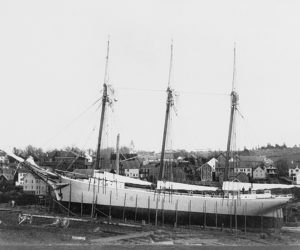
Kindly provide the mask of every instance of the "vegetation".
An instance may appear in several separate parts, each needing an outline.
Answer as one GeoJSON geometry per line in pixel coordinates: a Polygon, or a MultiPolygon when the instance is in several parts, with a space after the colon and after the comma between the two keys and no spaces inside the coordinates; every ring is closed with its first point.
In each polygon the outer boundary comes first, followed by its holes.
{"type": "Polygon", "coordinates": [[[279,176],[288,176],[288,171],[289,167],[287,159],[281,159],[279,160],[274,163],[276,168],[277,168],[277,169],[279,176]]]}

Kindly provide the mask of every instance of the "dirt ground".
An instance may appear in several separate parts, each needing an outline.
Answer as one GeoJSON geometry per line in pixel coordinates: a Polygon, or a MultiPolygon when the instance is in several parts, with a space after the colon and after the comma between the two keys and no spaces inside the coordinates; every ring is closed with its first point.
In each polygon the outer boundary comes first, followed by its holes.
{"type": "Polygon", "coordinates": [[[150,225],[143,225],[139,223],[117,221],[113,220],[110,225],[106,218],[85,222],[78,222],[70,221],[69,227],[53,224],[56,219],[33,218],[31,223],[28,221],[18,225],[18,217],[20,212],[30,214],[50,214],[33,207],[19,207],[12,209],[0,205],[0,248],[3,246],[68,246],[72,245],[77,246],[111,246],[113,245],[118,246],[157,245],[164,246],[168,245],[177,246],[259,246],[300,246],[300,231],[298,227],[290,230],[277,230],[276,233],[273,229],[263,232],[254,232],[232,231],[230,229],[210,228],[204,229],[200,227],[179,227],[175,228],[171,226],[157,227],[150,225]]]}

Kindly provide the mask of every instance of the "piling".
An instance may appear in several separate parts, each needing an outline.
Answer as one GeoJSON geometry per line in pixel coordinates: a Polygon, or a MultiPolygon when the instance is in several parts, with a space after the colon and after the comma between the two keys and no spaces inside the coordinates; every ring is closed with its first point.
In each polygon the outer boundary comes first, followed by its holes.
{"type": "Polygon", "coordinates": [[[125,193],[124,199],[123,212],[123,219],[125,222],[125,216],[126,202],[126,198],[127,194],[125,193]]]}
{"type": "Polygon", "coordinates": [[[176,200],[175,207],[175,220],[174,227],[177,227],[178,219],[177,221],[178,217],[178,200],[176,200]]]}
{"type": "Polygon", "coordinates": [[[81,218],[83,215],[83,193],[81,193],[81,218]]]}
{"type": "Polygon", "coordinates": [[[110,197],[109,210],[109,216],[111,219],[111,210],[112,196],[112,191],[110,191],[110,197]]]}
{"type": "Polygon", "coordinates": [[[150,196],[148,196],[148,224],[150,224],[150,196]]]}
{"type": "Polygon", "coordinates": [[[235,233],[237,238],[237,201],[236,199],[234,205],[235,203],[235,210],[234,208],[235,214],[235,233]]]}
{"type": "MultiPolygon", "coordinates": [[[[95,216],[97,204],[97,199],[98,195],[96,195],[96,198],[94,203],[93,212],[93,218],[95,216]]],[[[97,214],[96,213],[96,215],[97,215],[97,214]]]]}
{"type": "MultiPolygon", "coordinates": [[[[262,211],[261,214],[261,234],[263,231],[263,218],[262,211]]],[[[263,202],[261,206],[261,211],[263,210],[263,202]]]]}
{"type": "Polygon", "coordinates": [[[205,231],[206,228],[206,201],[204,201],[203,205],[204,219],[204,224],[203,225],[205,231]]]}
{"type": "Polygon", "coordinates": [[[247,212],[247,203],[246,201],[244,208],[244,232],[246,236],[247,228],[247,214],[246,216],[247,212]]]}
{"type": "Polygon", "coordinates": [[[189,200],[188,211],[188,216],[189,218],[188,217],[189,221],[189,228],[191,225],[191,200],[189,200]]]}
{"type": "Polygon", "coordinates": [[[135,223],[137,219],[137,205],[138,199],[138,195],[136,195],[136,199],[135,208],[135,223]]]}
{"type": "Polygon", "coordinates": [[[165,197],[164,197],[161,203],[161,218],[162,226],[164,226],[165,222],[165,197]]]}
{"type": "Polygon", "coordinates": [[[156,200],[156,205],[155,218],[155,226],[159,225],[158,224],[158,196],[156,200]]]}
{"type": "Polygon", "coordinates": [[[217,229],[218,221],[218,215],[217,204],[218,206],[217,202],[216,200],[215,209],[215,224],[217,229]]]}
{"type": "Polygon", "coordinates": [[[70,216],[71,201],[71,193],[72,195],[71,190],[71,181],[69,184],[70,188],[69,186],[69,198],[68,211],[68,216],[70,216]]]}

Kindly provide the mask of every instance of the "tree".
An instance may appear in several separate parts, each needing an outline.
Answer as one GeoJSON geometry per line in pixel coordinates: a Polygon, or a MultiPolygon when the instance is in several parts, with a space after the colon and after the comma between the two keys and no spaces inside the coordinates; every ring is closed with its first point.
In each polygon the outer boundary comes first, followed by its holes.
{"type": "Polygon", "coordinates": [[[281,159],[277,161],[276,160],[275,165],[278,171],[279,176],[287,176],[288,174],[288,170],[289,168],[287,159],[281,159]]]}

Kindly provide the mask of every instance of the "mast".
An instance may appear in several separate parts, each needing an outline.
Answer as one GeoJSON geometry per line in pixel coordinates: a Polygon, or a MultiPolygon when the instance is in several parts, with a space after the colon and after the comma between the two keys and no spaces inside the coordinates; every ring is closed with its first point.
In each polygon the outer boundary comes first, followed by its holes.
{"type": "Polygon", "coordinates": [[[236,71],[236,46],[234,43],[234,53],[233,72],[232,91],[230,95],[231,97],[231,106],[230,119],[228,137],[227,144],[226,159],[225,166],[224,181],[225,181],[229,180],[230,170],[230,163],[229,165],[230,157],[230,152],[232,139],[234,124],[235,113],[237,109],[239,96],[238,97],[238,93],[235,91],[236,71]]]}
{"type": "Polygon", "coordinates": [[[116,151],[116,174],[119,174],[119,159],[120,151],[119,146],[120,138],[120,134],[117,135],[116,151]]]}
{"type": "Polygon", "coordinates": [[[108,68],[109,50],[109,41],[108,39],[107,46],[107,51],[105,68],[104,81],[103,87],[102,104],[101,114],[100,121],[100,125],[98,139],[97,147],[96,162],[95,169],[99,169],[101,167],[100,164],[100,152],[102,137],[103,128],[105,115],[106,107],[107,102],[109,102],[108,94],[107,92],[108,72],[108,68]]]}
{"type": "Polygon", "coordinates": [[[163,137],[162,146],[160,163],[160,167],[159,180],[163,180],[165,177],[165,167],[164,162],[165,150],[167,133],[170,115],[170,111],[171,105],[172,107],[174,103],[173,96],[173,92],[170,87],[171,75],[172,71],[173,55],[173,41],[171,44],[171,54],[170,58],[169,75],[168,81],[167,96],[166,108],[165,119],[163,137]]]}

